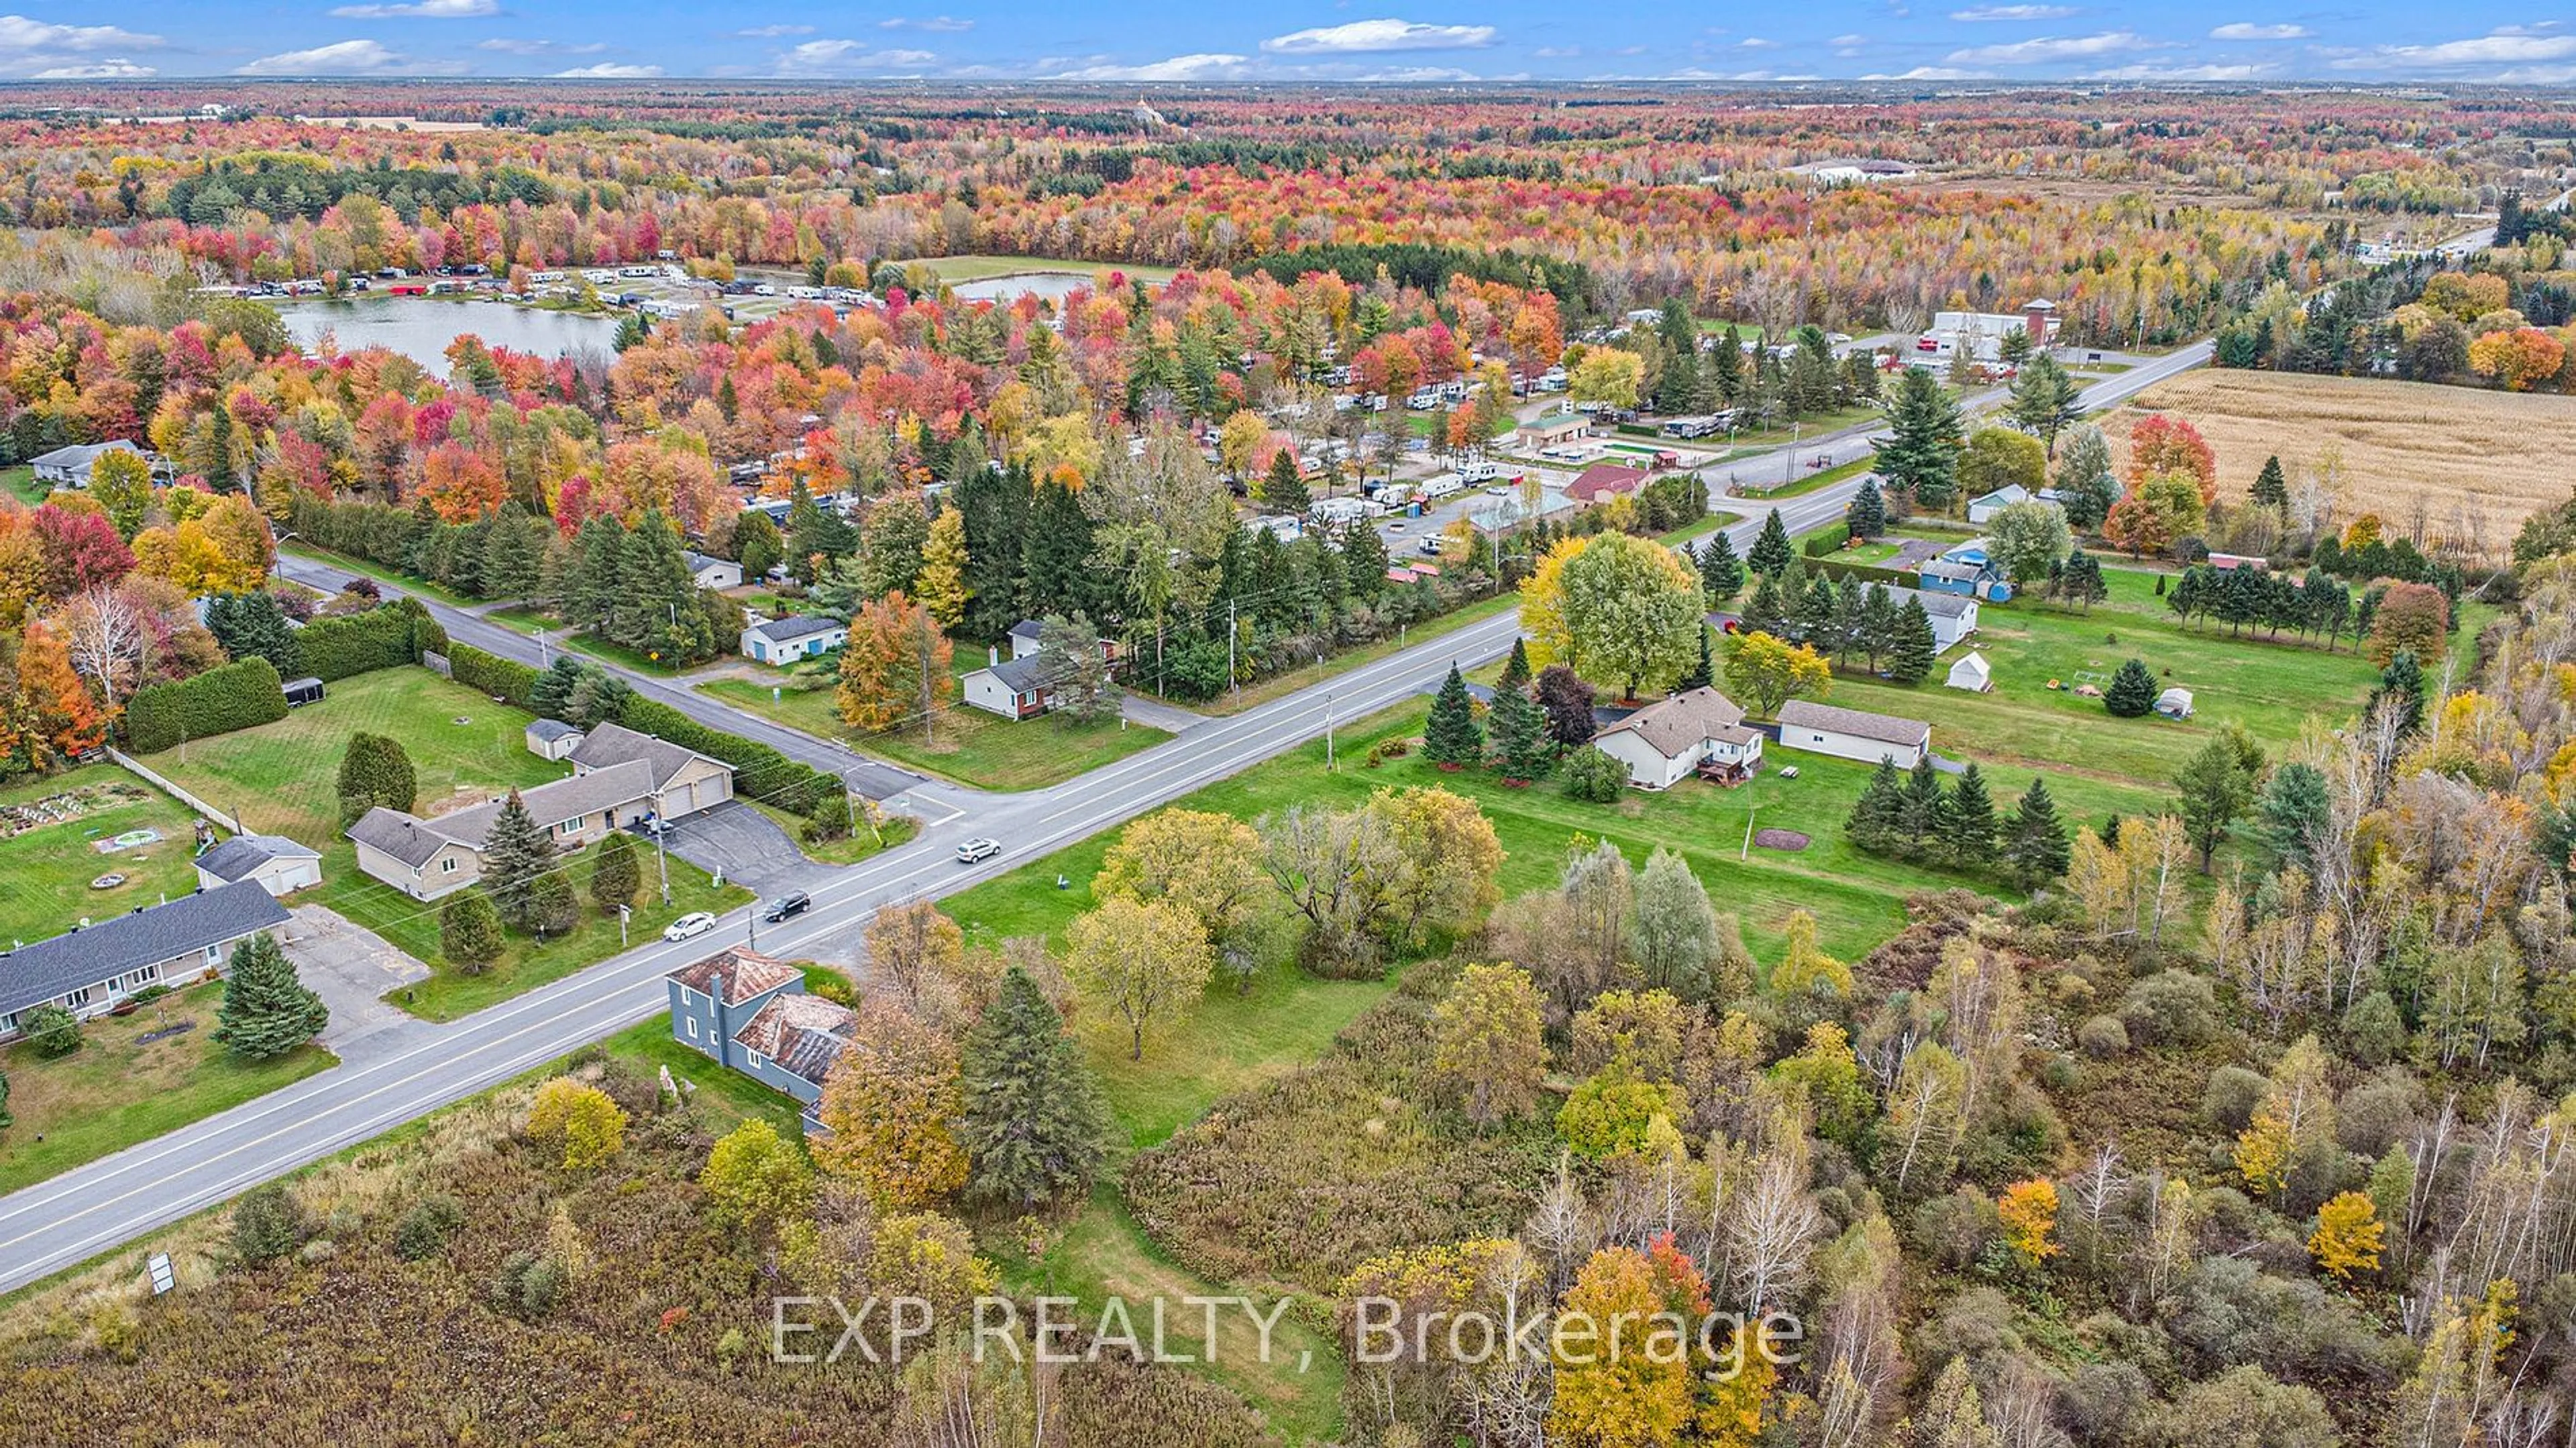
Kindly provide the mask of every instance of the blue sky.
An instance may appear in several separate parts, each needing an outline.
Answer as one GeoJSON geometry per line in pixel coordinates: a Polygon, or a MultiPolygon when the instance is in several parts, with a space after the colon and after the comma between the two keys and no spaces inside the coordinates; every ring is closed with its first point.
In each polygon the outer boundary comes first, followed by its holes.
{"type": "Polygon", "coordinates": [[[507,76],[1073,79],[1105,82],[1311,80],[1918,78],[2429,81],[2576,84],[2576,26],[2536,10],[2481,3],[2306,8],[2297,0],[2177,0],[2161,4],[1985,3],[1877,0],[1754,8],[1646,0],[1606,8],[1501,0],[1456,8],[1368,1],[1278,6],[1084,0],[943,0],[945,10],[881,10],[754,1],[715,5],[654,0],[240,0],[99,0],[0,16],[0,78],[101,79],[188,76],[507,76]]]}

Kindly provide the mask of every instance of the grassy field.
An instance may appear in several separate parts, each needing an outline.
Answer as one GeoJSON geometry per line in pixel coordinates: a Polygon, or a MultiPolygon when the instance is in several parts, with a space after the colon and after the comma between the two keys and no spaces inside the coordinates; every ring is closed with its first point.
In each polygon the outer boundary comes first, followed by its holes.
{"type": "Polygon", "coordinates": [[[843,741],[865,753],[981,788],[1007,791],[1041,788],[1149,748],[1173,737],[1161,730],[1115,720],[1086,726],[1053,719],[1010,721],[958,702],[937,715],[930,742],[923,739],[918,723],[898,733],[858,735],[840,720],[832,688],[781,689],[773,700],[770,685],[729,678],[696,686],[701,692],[819,738],[843,741]]]}
{"type": "Polygon", "coordinates": [[[0,1193],[10,1192],[242,1103],[336,1064],[336,1058],[316,1044],[264,1062],[245,1063],[212,1039],[223,987],[209,983],[182,991],[124,1017],[104,1017],[84,1023],[81,1049],[50,1061],[25,1043],[0,1050],[0,1067],[10,1082],[9,1108],[16,1124],[0,1132],[0,1193]],[[184,1033],[146,1043],[141,1037],[186,1021],[194,1026],[184,1033]]]}
{"type": "Polygon", "coordinates": [[[1003,276],[1049,273],[1091,276],[1114,269],[1132,280],[1154,283],[1167,282],[1178,274],[1175,268],[1125,263],[1104,263],[1065,259],[1006,255],[969,255],[918,258],[916,263],[931,269],[948,285],[1003,276]]]}
{"type": "Polygon", "coordinates": [[[1670,546],[1697,539],[1743,520],[1740,514],[1718,511],[1706,514],[1701,518],[1660,535],[1657,541],[1670,546]]]}
{"type": "MultiPolygon", "coordinates": [[[[568,974],[620,949],[619,924],[588,904],[588,860],[566,862],[582,905],[581,922],[571,933],[541,943],[513,935],[502,958],[478,976],[458,975],[439,961],[437,904],[419,901],[362,873],[339,825],[335,775],[349,736],[361,730],[401,739],[419,779],[415,811],[428,816],[480,802],[499,792],[564,777],[569,769],[525,750],[523,730],[532,716],[419,669],[391,669],[334,683],[325,702],[296,710],[285,720],[166,751],[147,762],[190,790],[243,815],[246,828],[291,836],[322,851],[325,883],[310,896],[436,968],[437,973],[400,997],[406,1008],[428,1019],[448,1020],[568,974]]],[[[669,862],[673,901],[665,907],[654,892],[655,864],[646,858],[646,900],[634,910],[626,938],[643,941],[679,914],[698,909],[721,910],[752,898],[737,886],[716,890],[706,873],[675,858],[669,862]]]]}
{"type": "Polygon", "coordinates": [[[2486,514],[2486,548],[2502,550],[2525,515],[2567,500],[2569,485],[2563,442],[2576,428],[2576,397],[2512,393],[2418,383],[2204,368],[2159,383],[2114,412],[2103,425],[2124,468],[2128,431],[2143,416],[2163,410],[2193,423],[2217,452],[2222,497],[2244,497],[2266,457],[2278,455],[2295,485],[2329,447],[2339,451],[2342,486],[2336,516],[2345,519],[2376,510],[2400,531],[2411,527],[2420,500],[2431,531],[2447,536],[2461,503],[2472,502],[2486,514]]]}
{"type": "Polygon", "coordinates": [[[35,482],[32,464],[21,464],[0,468],[0,486],[21,501],[31,505],[40,504],[52,490],[51,484],[40,485],[35,482]]]}
{"type": "Polygon", "coordinates": [[[1781,499],[1805,495],[1837,482],[1861,475],[1874,468],[1875,454],[1865,454],[1860,457],[1830,468],[1805,472],[1786,484],[1764,484],[1762,478],[1777,478],[1777,473],[1766,473],[1759,469],[1731,469],[1729,475],[1737,478],[1735,489],[1737,495],[1767,499],[1781,499]]]}
{"type": "MultiPolygon", "coordinates": [[[[1509,593],[1475,601],[1392,637],[1328,657],[1320,668],[1311,665],[1244,685],[1238,693],[1230,691],[1213,699],[1182,704],[1194,712],[1221,717],[1238,713],[1379,660],[1410,646],[1412,632],[1418,631],[1429,637],[1518,608],[1518,593],[1509,593]]],[[[1150,654],[1140,650],[1139,676],[1150,681],[1150,654]]],[[[1151,693],[1140,687],[1138,693],[1151,693]]]]}
{"type": "Polygon", "coordinates": [[[25,781],[0,791],[0,810],[78,792],[85,812],[0,840],[0,940],[32,941],[58,934],[85,917],[99,919],[195,890],[193,813],[117,766],[97,765],[25,781]],[[142,827],[160,831],[159,842],[112,854],[101,854],[93,844],[142,827]],[[89,882],[110,872],[127,876],[123,884],[104,890],[91,890],[89,882]]]}

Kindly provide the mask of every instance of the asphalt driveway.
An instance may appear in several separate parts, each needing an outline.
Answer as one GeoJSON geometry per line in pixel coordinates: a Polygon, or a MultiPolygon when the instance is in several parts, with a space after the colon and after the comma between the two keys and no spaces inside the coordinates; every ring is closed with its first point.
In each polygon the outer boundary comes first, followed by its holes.
{"type": "MultiPolygon", "coordinates": [[[[832,868],[809,861],[782,827],[751,804],[732,799],[672,823],[664,837],[664,846],[674,855],[766,896],[790,888],[809,887],[831,876],[832,868]]],[[[654,867],[649,859],[643,863],[647,883],[651,885],[654,867]]],[[[650,836],[639,837],[649,849],[650,836]]]]}
{"type": "Polygon", "coordinates": [[[383,997],[396,990],[430,977],[430,967],[320,904],[292,907],[293,924],[282,933],[281,944],[305,985],[321,996],[330,1010],[330,1020],[320,1039],[346,1062],[356,1050],[361,1056],[385,1048],[417,1031],[433,1029],[383,997]]]}

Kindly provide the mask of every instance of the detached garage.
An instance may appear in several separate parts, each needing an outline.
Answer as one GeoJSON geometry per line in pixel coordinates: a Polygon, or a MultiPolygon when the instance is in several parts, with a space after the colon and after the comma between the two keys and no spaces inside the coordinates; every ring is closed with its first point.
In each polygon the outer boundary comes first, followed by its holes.
{"type": "Polygon", "coordinates": [[[249,879],[257,879],[272,896],[281,896],[323,883],[319,852],[282,836],[240,835],[216,845],[196,858],[195,865],[202,889],[211,889],[249,879]]]}
{"type": "Polygon", "coordinates": [[[1779,712],[1780,743],[1786,747],[1874,764],[1889,758],[1900,768],[1909,770],[1929,753],[1930,725],[1926,722],[1794,700],[1783,705],[1779,712]]]}

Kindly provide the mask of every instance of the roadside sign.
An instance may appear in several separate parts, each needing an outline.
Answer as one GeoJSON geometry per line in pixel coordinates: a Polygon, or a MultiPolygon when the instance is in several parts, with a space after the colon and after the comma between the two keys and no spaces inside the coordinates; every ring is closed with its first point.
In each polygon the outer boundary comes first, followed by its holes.
{"type": "Polygon", "coordinates": [[[175,1286],[175,1274],[170,1257],[165,1253],[156,1252],[149,1255],[147,1262],[153,1292],[156,1296],[169,1293],[175,1286]]]}

